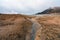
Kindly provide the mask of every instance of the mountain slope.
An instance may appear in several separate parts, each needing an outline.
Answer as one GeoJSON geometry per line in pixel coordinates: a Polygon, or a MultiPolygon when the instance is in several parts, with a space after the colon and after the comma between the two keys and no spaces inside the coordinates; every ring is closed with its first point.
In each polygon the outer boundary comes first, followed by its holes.
{"type": "Polygon", "coordinates": [[[40,14],[57,14],[55,13],[59,14],[58,13],[60,14],[60,7],[52,7],[54,8],[49,8],[45,10],[42,12],[37,13],[37,15],[40,14]]]}

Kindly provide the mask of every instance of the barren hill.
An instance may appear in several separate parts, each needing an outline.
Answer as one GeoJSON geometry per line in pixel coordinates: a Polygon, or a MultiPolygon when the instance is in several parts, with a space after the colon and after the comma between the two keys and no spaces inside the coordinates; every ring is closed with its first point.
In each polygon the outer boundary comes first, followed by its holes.
{"type": "Polygon", "coordinates": [[[0,14],[0,40],[60,40],[60,15],[50,15],[52,14],[48,15],[37,16],[35,15],[36,16],[30,15],[31,16],[26,15],[16,14],[0,14]]]}
{"type": "Polygon", "coordinates": [[[37,13],[37,15],[42,14],[60,14],[60,7],[51,7],[53,8],[49,8],[41,12],[37,13]]]}

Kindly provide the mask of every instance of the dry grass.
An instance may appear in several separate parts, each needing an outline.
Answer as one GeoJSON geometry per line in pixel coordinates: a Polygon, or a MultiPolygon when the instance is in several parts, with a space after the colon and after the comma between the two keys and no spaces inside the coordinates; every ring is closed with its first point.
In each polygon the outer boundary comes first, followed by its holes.
{"type": "Polygon", "coordinates": [[[26,36],[27,34],[29,38],[30,36],[30,32],[32,23],[31,22],[27,20],[25,16],[16,14],[17,15],[13,14],[12,15],[10,14],[11,15],[5,14],[7,15],[3,14],[3,16],[1,13],[0,18],[0,40],[26,40],[26,36]],[[30,30],[29,31],[29,29],[30,29],[30,30]]]}
{"type": "MultiPolygon", "coordinates": [[[[7,15],[3,14],[3,16],[1,13],[0,18],[0,40],[32,40],[30,39],[32,27],[32,22],[27,19],[28,18],[32,19],[32,18],[38,22],[41,26],[41,28],[36,32],[36,36],[35,40],[60,40],[60,15],[56,15],[48,16],[50,15],[42,16],[38,16],[38,18],[35,16],[22,15],[16,14],[11,14],[13,15],[9,14],[10,15],[6,14],[7,15]]],[[[38,27],[38,26],[37,25],[37,27],[38,27]]]]}
{"type": "MultiPolygon", "coordinates": [[[[43,16],[36,19],[37,18],[35,18],[38,22],[39,23],[41,24],[41,30],[40,28],[41,32],[37,32],[39,33],[35,36],[37,36],[36,39],[37,40],[60,40],[60,15],[54,15],[56,16],[52,15],[53,16],[46,15],[48,16],[43,16]]],[[[38,29],[38,31],[39,31],[39,30],[38,29]]]]}

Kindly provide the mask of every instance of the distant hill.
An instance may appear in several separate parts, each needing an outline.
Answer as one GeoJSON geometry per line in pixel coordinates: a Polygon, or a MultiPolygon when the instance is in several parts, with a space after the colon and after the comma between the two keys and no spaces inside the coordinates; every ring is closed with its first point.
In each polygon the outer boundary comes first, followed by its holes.
{"type": "Polygon", "coordinates": [[[42,12],[37,13],[37,15],[40,14],[49,14],[56,13],[60,13],[60,7],[52,7],[54,8],[49,8],[45,10],[42,12]]]}

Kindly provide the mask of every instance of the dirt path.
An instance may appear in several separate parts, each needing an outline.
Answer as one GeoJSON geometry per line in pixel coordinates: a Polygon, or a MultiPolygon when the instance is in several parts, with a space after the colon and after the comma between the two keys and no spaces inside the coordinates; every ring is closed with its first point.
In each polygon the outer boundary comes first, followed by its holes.
{"type": "Polygon", "coordinates": [[[40,29],[41,25],[34,19],[27,19],[33,23],[32,28],[31,35],[32,33],[31,38],[31,40],[35,40],[36,34],[36,32],[40,29]]]}

